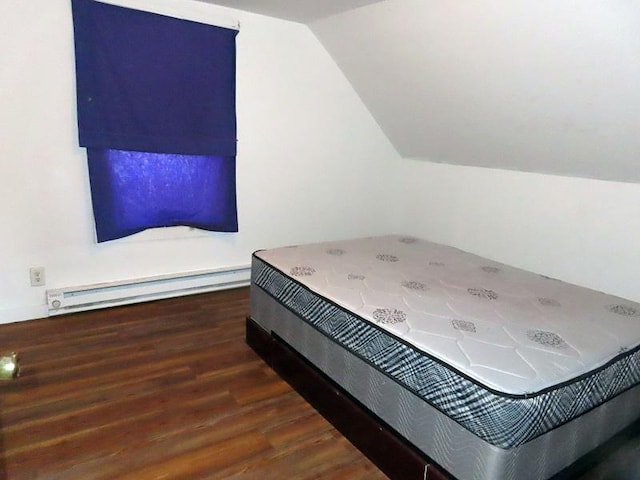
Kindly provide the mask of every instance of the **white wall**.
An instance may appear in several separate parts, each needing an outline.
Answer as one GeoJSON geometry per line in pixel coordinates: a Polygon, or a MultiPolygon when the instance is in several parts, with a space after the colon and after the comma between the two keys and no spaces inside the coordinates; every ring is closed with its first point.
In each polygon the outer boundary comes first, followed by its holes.
{"type": "Polygon", "coordinates": [[[640,60],[640,3],[636,0],[500,0],[465,1],[443,0],[389,0],[316,21],[311,27],[343,70],[402,156],[448,163],[612,180],[640,182],[640,134],[640,60]]]}
{"type": "Polygon", "coordinates": [[[392,231],[414,234],[561,279],[640,301],[640,62],[640,2],[633,0],[486,0],[478,2],[443,0],[388,0],[313,22],[311,28],[348,77],[379,123],[404,157],[417,157],[424,160],[402,159],[394,170],[396,182],[392,231]]]}
{"type": "Polygon", "coordinates": [[[218,234],[179,228],[148,231],[129,238],[97,245],[95,241],[84,151],[77,147],[76,132],[73,39],[69,0],[34,0],[18,2],[0,2],[0,255],[0,323],[45,316],[45,289],[248,264],[252,250],[285,244],[380,233],[387,227],[379,218],[386,201],[380,187],[397,155],[328,54],[305,26],[191,1],[146,0],[137,4],[169,6],[180,16],[237,18],[242,23],[238,41],[237,99],[239,147],[237,180],[240,233],[218,234]],[[46,287],[29,286],[29,266],[46,266],[46,287]]]}
{"type": "MultiPolygon", "coordinates": [[[[246,264],[252,250],[280,245],[397,231],[429,238],[537,272],[640,301],[640,185],[447,165],[399,158],[332,59],[305,26],[186,0],[181,0],[177,14],[240,19],[242,27],[238,39],[238,114],[239,124],[238,193],[240,234],[205,233],[181,228],[144,232],[131,238],[96,245],[94,237],[85,156],[76,139],[72,30],[69,0],[31,0],[27,2],[0,2],[0,273],[0,323],[45,316],[44,289],[246,264]],[[28,267],[46,266],[47,287],[29,287],[28,267]]],[[[171,0],[144,0],[146,4],[178,6],[171,0]]]]}
{"type": "Polygon", "coordinates": [[[398,200],[393,229],[457,247],[498,261],[640,302],[640,184],[623,183],[472,167],[454,166],[421,161],[403,160],[398,163],[396,196],[398,200]]]}

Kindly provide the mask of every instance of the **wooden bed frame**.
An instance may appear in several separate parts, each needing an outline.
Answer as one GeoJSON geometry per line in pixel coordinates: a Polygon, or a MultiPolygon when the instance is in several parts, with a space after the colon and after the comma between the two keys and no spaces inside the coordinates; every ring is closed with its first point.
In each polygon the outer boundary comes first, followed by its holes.
{"type": "MultiPolygon", "coordinates": [[[[328,377],[274,333],[268,333],[249,316],[246,321],[246,342],[280,377],[288,383],[355,446],[392,480],[456,480],[421,452],[411,445],[389,426],[328,377]]],[[[604,444],[552,477],[553,480],[568,480],[578,478],[593,468],[631,437],[640,435],[640,421],[637,421],[604,444]]]]}

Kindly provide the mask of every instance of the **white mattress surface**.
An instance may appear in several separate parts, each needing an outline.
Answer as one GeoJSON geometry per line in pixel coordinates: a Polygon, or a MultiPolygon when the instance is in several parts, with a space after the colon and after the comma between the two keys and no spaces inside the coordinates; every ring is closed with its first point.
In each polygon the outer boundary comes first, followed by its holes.
{"type": "Polygon", "coordinates": [[[506,394],[521,395],[537,393],[588,374],[640,345],[640,304],[524,271],[449,247],[410,237],[386,236],[256,251],[257,256],[311,290],[448,365],[489,389],[506,394]]]}

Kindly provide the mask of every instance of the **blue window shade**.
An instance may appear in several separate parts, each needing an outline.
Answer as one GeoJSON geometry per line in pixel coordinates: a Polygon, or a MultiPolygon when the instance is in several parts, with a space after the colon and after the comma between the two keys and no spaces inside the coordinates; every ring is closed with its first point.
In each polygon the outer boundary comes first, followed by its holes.
{"type": "Polygon", "coordinates": [[[120,238],[149,228],[185,225],[214,231],[237,232],[235,184],[236,127],[235,104],[235,39],[237,31],[101,3],[93,0],[72,0],[76,61],[76,78],[79,140],[81,146],[87,147],[92,197],[98,242],[120,238]]]}
{"type": "Polygon", "coordinates": [[[76,74],[79,138],[81,146],[162,153],[231,156],[236,156],[235,76],[235,39],[237,31],[101,3],[93,0],[72,0],[76,59],[76,74]]]}
{"type": "Polygon", "coordinates": [[[237,231],[235,179],[235,159],[231,157],[200,156],[169,154],[155,154],[117,150],[95,149],[88,149],[89,169],[97,236],[99,242],[111,240],[136,233],[148,228],[185,225],[213,231],[230,232],[237,231]]]}

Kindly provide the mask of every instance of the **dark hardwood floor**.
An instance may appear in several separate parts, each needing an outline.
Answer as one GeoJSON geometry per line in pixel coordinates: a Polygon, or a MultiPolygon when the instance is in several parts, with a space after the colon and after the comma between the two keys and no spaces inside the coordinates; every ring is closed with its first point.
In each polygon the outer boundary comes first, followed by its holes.
{"type": "MultiPolygon", "coordinates": [[[[18,380],[0,383],[0,473],[9,480],[28,479],[222,479],[245,480],[319,479],[379,480],[387,478],[364,457],[269,368],[244,342],[244,324],[248,309],[248,289],[239,289],[0,326],[0,353],[19,352],[23,372],[18,380]]],[[[640,458],[640,439],[632,437],[623,446],[609,453],[604,463],[628,464],[629,458],[640,458]]],[[[597,464],[583,480],[603,480],[604,467],[597,464]]]]}
{"type": "Polygon", "coordinates": [[[240,289],[0,326],[0,344],[4,350],[20,352],[22,374],[16,381],[0,383],[3,454],[3,466],[7,479],[189,479],[384,479],[377,469],[268,368],[244,342],[244,324],[248,309],[248,289],[240,289]]]}

